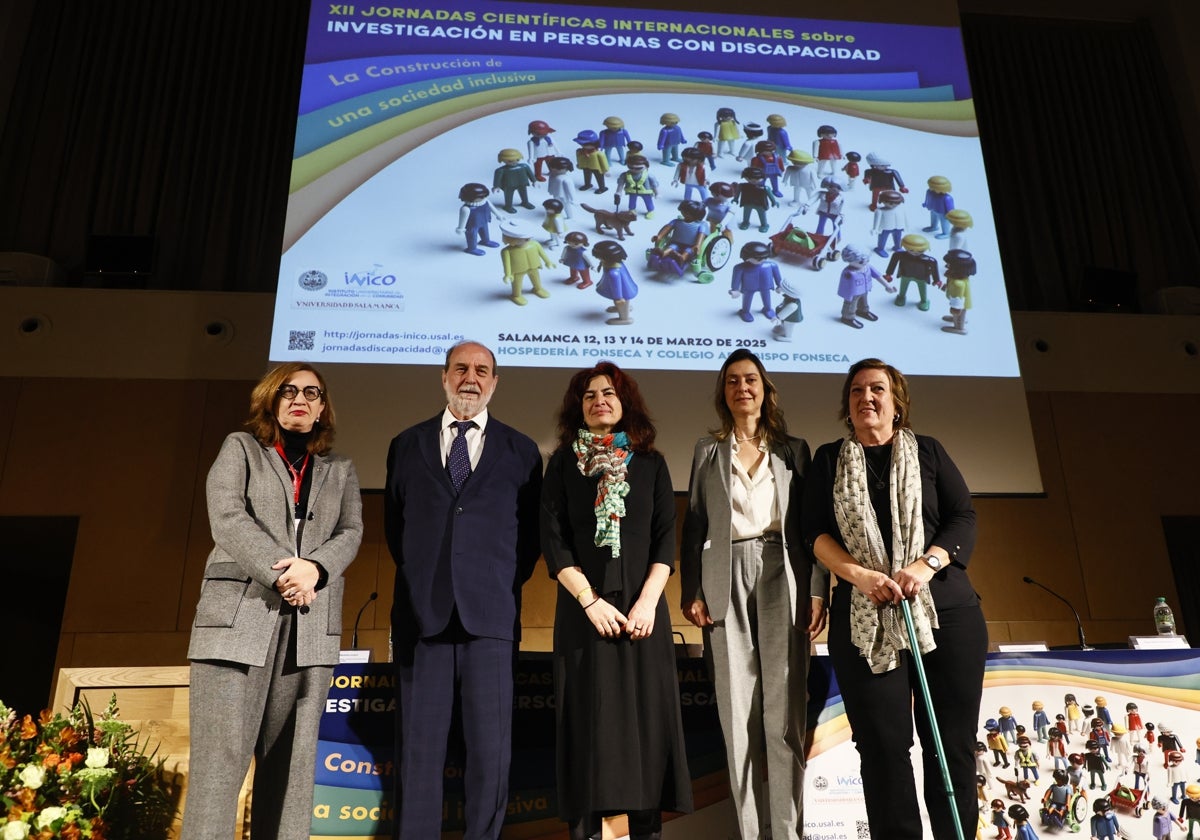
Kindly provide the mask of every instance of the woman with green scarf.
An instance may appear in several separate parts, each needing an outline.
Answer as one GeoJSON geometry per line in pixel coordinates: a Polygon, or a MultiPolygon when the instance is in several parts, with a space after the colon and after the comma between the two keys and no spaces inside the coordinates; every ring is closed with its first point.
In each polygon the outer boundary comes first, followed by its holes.
{"type": "Polygon", "coordinates": [[[557,787],[560,815],[569,824],[572,840],[600,837],[602,817],[628,814],[632,840],[659,838],[663,811],[691,812],[692,797],[683,736],[670,619],[663,589],[675,565],[675,508],[673,487],[664,458],[653,448],[656,432],[635,381],[610,362],[574,374],[566,390],[558,418],[559,446],[550,459],[543,485],[541,524],[543,552],[551,575],[560,582],[554,630],[554,658],[557,734],[557,787]]]}

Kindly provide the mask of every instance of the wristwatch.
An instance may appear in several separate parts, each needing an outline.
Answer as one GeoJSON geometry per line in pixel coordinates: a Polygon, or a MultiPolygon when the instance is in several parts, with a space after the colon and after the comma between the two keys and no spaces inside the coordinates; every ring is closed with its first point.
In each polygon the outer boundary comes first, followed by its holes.
{"type": "Polygon", "coordinates": [[[935,554],[931,553],[925,555],[921,558],[928,566],[936,572],[942,569],[945,565],[944,561],[935,554]]]}

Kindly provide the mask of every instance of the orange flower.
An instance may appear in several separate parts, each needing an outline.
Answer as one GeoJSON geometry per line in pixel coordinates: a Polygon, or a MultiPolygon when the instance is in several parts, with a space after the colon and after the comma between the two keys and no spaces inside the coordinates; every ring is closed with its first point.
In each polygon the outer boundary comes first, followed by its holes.
{"type": "Polygon", "coordinates": [[[63,826],[59,833],[64,840],[81,840],[81,833],[79,828],[74,823],[70,823],[63,826]]]}
{"type": "Polygon", "coordinates": [[[31,739],[37,736],[38,732],[37,728],[30,715],[25,715],[21,721],[20,728],[19,737],[23,739],[31,739]]]}
{"type": "Polygon", "coordinates": [[[16,793],[15,797],[16,801],[21,807],[22,811],[31,811],[34,809],[35,791],[28,788],[21,787],[16,793]]]}
{"type": "Polygon", "coordinates": [[[61,759],[59,755],[53,753],[46,756],[43,760],[43,766],[49,769],[53,769],[59,764],[61,759]]]}
{"type": "Polygon", "coordinates": [[[48,709],[43,709],[39,715],[39,721],[44,726],[52,721],[54,714],[48,709]]]}

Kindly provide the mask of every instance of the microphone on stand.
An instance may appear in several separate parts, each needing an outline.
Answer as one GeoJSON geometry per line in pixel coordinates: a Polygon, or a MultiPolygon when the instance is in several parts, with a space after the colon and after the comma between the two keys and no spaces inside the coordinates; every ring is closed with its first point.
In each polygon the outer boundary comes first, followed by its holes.
{"type": "Polygon", "coordinates": [[[1024,576],[1022,579],[1024,583],[1034,585],[1044,590],[1060,600],[1070,608],[1075,618],[1079,640],[1079,648],[1084,651],[1093,650],[1095,649],[1087,645],[1083,627],[1079,614],[1067,599],[1044,585],[1028,576],[1024,576]]]}
{"type": "Polygon", "coordinates": [[[351,649],[358,649],[358,635],[359,623],[363,613],[370,604],[377,599],[378,593],[374,590],[367,600],[362,606],[358,612],[353,627],[352,642],[351,649]]]}

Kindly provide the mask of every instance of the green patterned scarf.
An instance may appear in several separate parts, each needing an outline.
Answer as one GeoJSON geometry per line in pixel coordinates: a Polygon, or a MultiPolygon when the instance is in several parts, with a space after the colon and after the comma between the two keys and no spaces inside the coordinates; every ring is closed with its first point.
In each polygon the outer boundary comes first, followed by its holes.
{"type": "Polygon", "coordinates": [[[628,438],[625,432],[596,435],[584,429],[580,429],[572,448],[577,457],[577,467],[584,476],[600,476],[594,508],[597,522],[594,543],[597,547],[609,546],[613,559],[620,557],[620,521],[626,511],[624,499],[630,488],[626,479],[627,467],[633,453],[628,447],[628,438]]]}

